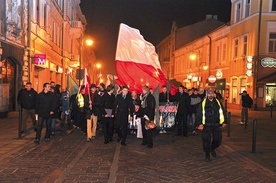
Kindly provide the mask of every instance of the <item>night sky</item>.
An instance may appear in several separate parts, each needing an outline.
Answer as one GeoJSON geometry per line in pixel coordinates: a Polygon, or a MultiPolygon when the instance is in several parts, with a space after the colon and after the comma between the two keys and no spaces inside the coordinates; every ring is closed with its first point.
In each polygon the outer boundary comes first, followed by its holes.
{"type": "Polygon", "coordinates": [[[206,14],[218,15],[218,20],[226,23],[230,21],[231,0],[81,0],[81,8],[85,16],[88,23],[85,35],[90,35],[94,41],[93,48],[96,54],[97,59],[103,64],[103,73],[115,73],[115,56],[118,32],[120,23],[125,23],[131,27],[139,29],[144,38],[155,46],[166,37],[170,34],[173,20],[177,22],[178,27],[182,27],[201,21],[205,19],[206,14]]]}

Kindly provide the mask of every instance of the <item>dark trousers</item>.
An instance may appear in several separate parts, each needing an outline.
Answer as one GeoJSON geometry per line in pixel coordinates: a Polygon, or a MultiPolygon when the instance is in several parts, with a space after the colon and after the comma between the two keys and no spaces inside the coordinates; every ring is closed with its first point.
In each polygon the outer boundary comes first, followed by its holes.
{"type": "Polygon", "coordinates": [[[113,118],[107,117],[103,117],[101,118],[103,123],[104,140],[104,141],[109,142],[107,141],[112,141],[113,137],[114,127],[114,123],[113,118]]]}
{"type": "Polygon", "coordinates": [[[248,123],[248,108],[244,107],[242,107],[241,116],[241,121],[247,123],[248,123]]]}
{"type": "Polygon", "coordinates": [[[176,118],[178,125],[177,124],[178,131],[178,135],[182,135],[182,133],[185,137],[187,134],[187,120],[188,114],[186,113],[177,113],[176,118]]]}
{"type": "Polygon", "coordinates": [[[153,129],[150,129],[146,130],[145,127],[145,121],[146,121],[143,117],[141,120],[142,129],[143,139],[143,144],[147,144],[149,146],[153,146],[153,129]]]}
{"type": "Polygon", "coordinates": [[[28,109],[22,108],[22,131],[26,131],[27,127],[26,123],[27,123],[28,116],[30,115],[31,118],[33,123],[33,128],[35,129],[37,125],[36,123],[35,116],[35,109],[28,109]]]}
{"type": "Polygon", "coordinates": [[[46,123],[46,131],[45,138],[50,138],[51,126],[51,122],[52,118],[50,117],[38,117],[38,124],[37,128],[36,139],[40,139],[41,137],[41,133],[43,126],[44,120],[46,123]]]}
{"type": "Polygon", "coordinates": [[[206,152],[210,152],[211,150],[216,148],[219,147],[222,141],[222,132],[220,126],[204,126],[202,133],[203,149],[206,152]]]}
{"type": "Polygon", "coordinates": [[[115,123],[115,129],[117,133],[119,138],[121,138],[121,143],[125,143],[126,142],[127,134],[127,129],[128,125],[127,123],[125,124],[121,124],[115,123]]]}
{"type": "Polygon", "coordinates": [[[79,110],[78,114],[78,118],[79,124],[78,124],[81,129],[84,133],[87,133],[87,123],[85,117],[85,113],[86,112],[82,111],[79,110]]]}

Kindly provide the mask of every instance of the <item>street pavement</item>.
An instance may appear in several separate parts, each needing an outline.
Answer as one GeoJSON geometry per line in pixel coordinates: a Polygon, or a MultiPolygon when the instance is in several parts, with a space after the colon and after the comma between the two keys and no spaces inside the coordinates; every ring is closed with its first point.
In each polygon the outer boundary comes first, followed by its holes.
{"type": "MultiPolygon", "coordinates": [[[[231,113],[230,135],[229,137],[227,128],[223,128],[223,143],[217,150],[217,158],[212,158],[212,162],[205,162],[203,152],[200,132],[194,136],[190,134],[188,137],[174,136],[174,132],[169,130],[167,134],[160,134],[156,131],[154,138],[154,147],[151,149],[140,145],[142,139],[137,139],[135,135],[128,135],[127,146],[121,146],[117,141],[106,144],[103,143],[103,135],[99,129],[97,138],[90,142],[86,142],[86,136],[76,129],[70,130],[66,130],[58,129],[59,133],[48,142],[43,141],[38,145],[32,143],[36,133],[31,130],[20,139],[17,139],[18,133],[18,113],[13,112],[9,113],[9,117],[5,119],[0,119],[0,131],[1,135],[0,142],[0,183],[13,182],[85,182],[114,182],[118,183],[163,182],[232,182],[236,183],[245,182],[253,183],[258,182],[276,182],[276,149],[275,140],[276,114],[275,110],[271,119],[269,111],[249,111],[250,120],[247,129],[238,123],[240,119],[240,111],[229,109],[231,113]],[[253,119],[257,119],[256,153],[252,153],[252,145],[253,119]]],[[[27,126],[31,126],[30,120],[27,126]]],[[[42,136],[46,133],[44,129],[42,136]]]]}

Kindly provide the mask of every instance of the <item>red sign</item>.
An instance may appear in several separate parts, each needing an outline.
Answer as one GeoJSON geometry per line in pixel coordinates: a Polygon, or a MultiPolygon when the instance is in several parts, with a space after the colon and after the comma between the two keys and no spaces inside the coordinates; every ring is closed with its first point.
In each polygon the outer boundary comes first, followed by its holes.
{"type": "Polygon", "coordinates": [[[208,79],[209,82],[211,83],[215,83],[216,81],[216,77],[214,75],[210,75],[208,79]]]}
{"type": "Polygon", "coordinates": [[[34,59],[34,64],[39,65],[46,65],[46,54],[35,54],[34,59]]]}

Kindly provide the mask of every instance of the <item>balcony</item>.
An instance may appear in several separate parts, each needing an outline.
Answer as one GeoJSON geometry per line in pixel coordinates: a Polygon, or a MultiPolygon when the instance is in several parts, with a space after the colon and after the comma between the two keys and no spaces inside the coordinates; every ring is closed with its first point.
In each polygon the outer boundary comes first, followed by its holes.
{"type": "Polygon", "coordinates": [[[81,21],[70,21],[70,23],[71,27],[69,31],[69,35],[73,36],[75,38],[79,38],[83,33],[83,26],[81,21]]]}

